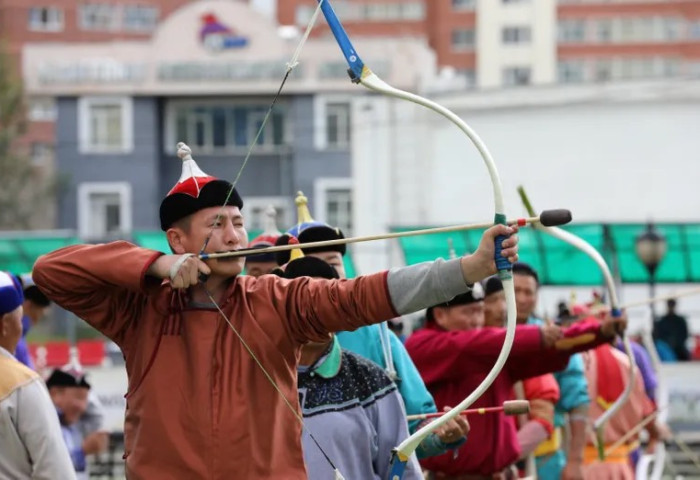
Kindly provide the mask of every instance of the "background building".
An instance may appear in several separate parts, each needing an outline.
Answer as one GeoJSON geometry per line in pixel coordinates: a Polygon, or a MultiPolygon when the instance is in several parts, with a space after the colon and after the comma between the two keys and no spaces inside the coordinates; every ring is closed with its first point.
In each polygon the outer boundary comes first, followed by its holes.
{"type": "MultiPolygon", "coordinates": [[[[605,1],[529,0],[416,0],[408,1],[386,0],[348,0],[334,5],[343,23],[352,35],[423,37],[436,52],[440,67],[449,67],[443,74],[462,76],[465,86],[484,88],[535,84],[601,82],[620,79],[693,76],[700,76],[700,0],[605,1]]],[[[277,14],[281,24],[306,25],[315,5],[304,0],[289,0],[278,3],[277,14]]],[[[328,29],[322,24],[314,32],[322,36],[328,29]]]]}
{"type": "MultiPolygon", "coordinates": [[[[130,236],[135,232],[158,230],[158,204],[179,177],[182,165],[175,156],[175,143],[185,141],[204,170],[227,179],[235,178],[272,100],[300,38],[281,34],[272,20],[241,2],[202,1],[189,3],[163,20],[149,38],[136,41],[119,40],[66,43],[25,43],[23,50],[23,76],[28,96],[56,99],[56,169],[67,178],[67,187],[59,200],[57,227],[77,230],[79,238],[94,240],[130,236]]],[[[244,197],[250,230],[261,228],[261,213],[269,203],[277,208],[280,227],[294,223],[293,196],[300,189],[306,193],[316,214],[352,231],[350,207],[350,149],[351,134],[350,97],[366,96],[366,91],[349,82],[344,61],[333,39],[311,39],[305,46],[301,62],[290,77],[264,131],[254,148],[238,187],[244,197]]],[[[358,41],[358,46],[371,53],[366,59],[393,84],[411,90],[420,90],[434,74],[434,56],[423,42],[380,38],[358,41]],[[406,63],[426,65],[421,71],[402,68],[406,63]]]]}

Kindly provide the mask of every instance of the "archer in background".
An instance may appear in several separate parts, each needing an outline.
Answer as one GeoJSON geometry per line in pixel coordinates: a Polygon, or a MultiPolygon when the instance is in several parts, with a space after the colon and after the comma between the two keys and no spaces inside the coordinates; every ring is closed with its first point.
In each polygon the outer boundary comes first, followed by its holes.
{"type": "MultiPolygon", "coordinates": [[[[583,475],[583,453],[586,442],[586,432],[590,399],[584,371],[583,358],[579,355],[572,355],[564,369],[553,373],[560,390],[560,398],[555,407],[555,423],[554,442],[548,442],[545,448],[541,448],[535,452],[536,458],[537,477],[546,480],[580,480],[583,475]],[[563,430],[568,414],[568,441],[563,442],[563,430]]],[[[539,287],[539,276],[531,266],[524,263],[517,263],[514,267],[513,274],[516,298],[518,324],[526,324],[544,325],[544,321],[534,315],[537,307],[539,287]]]]}
{"type": "MultiPolygon", "coordinates": [[[[506,335],[505,328],[484,328],[484,310],[483,293],[476,283],[473,289],[446,302],[432,306],[427,310],[425,326],[411,335],[406,342],[406,346],[439,408],[462,401],[478,386],[489,371],[499,354],[506,335]]],[[[563,369],[572,355],[610,341],[615,337],[617,328],[624,328],[627,319],[607,317],[602,323],[596,322],[575,325],[566,329],[551,325],[518,325],[512,349],[504,368],[486,392],[472,404],[475,408],[501,404],[513,398],[513,385],[516,381],[563,369]]],[[[512,479],[518,476],[513,464],[522,456],[515,425],[511,418],[501,412],[493,415],[477,415],[470,419],[471,432],[466,443],[458,449],[457,455],[447,454],[421,460],[421,464],[430,471],[432,480],[456,480],[470,476],[474,478],[512,479]]]]}

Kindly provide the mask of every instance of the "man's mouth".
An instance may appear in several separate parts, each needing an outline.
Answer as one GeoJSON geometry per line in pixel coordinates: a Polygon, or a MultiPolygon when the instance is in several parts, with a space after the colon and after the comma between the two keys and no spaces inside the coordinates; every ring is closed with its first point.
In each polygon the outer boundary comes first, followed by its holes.
{"type": "MultiPolygon", "coordinates": [[[[237,256],[224,256],[226,257],[221,257],[217,259],[218,261],[223,262],[228,262],[237,261],[241,259],[243,257],[237,256]]],[[[217,251],[216,254],[224,254],[236,252],[239,250],[229,250],[227,251],[217,251]]]]}

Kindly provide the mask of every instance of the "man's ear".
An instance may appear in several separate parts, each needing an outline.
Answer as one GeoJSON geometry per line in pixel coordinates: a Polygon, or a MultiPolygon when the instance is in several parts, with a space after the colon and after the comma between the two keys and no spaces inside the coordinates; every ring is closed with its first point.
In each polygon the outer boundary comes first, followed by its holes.
{"type": "Polygon", "coordinates": [[[183,244],[185,234],[181,229],[176,227],[172,227],[166,231],[166,236],[171,249],[172,249],[173,253],[182,255],[187,252],[183,244]]]}
{"type": "Polygon", "coordinates": [[[434,307],[432,311],[433,319],[433,320],[437,326],[443,327],[443,321],[445,317],[446,311],[446,309],[442,307],[434,307]]]}

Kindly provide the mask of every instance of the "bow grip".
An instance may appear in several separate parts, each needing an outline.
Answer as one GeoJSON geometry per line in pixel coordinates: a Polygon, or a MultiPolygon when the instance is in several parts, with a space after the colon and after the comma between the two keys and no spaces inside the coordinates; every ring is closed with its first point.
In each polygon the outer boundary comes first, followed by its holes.
{"type": "Polygon", "coordinates": [[[403,478],[403,476],[408,458],[402,459],[403,455],[398,452],[395,449],[392,453],[392,457],[391,461],[390,468],[389,480],[399,480],[403,478]]]}
{"type": "MultiPolygon", "coordinates": [[[[512,268],[511,264],[508,259],[502,256],[502,252],[503,248],[502,243],[510,236],[504,235],[498,235],[495,239],[495,254],[494,258],[497,270],[498,270],[500,275],[506,272],[509,272],[512,268]]],[[[504,214],[496,213],[494,223],[506,225],[506,218],[504,214]]]]}
{"type": "MultiPolygon", "coordinates": [[[[611,314],[613,318],[620,318],[622,315],[622,311],[618,308],[612,308],[611,310],[611,314]]],[[[624,330],[617,329],[617,334],[621,337],[619,338],[624,338],[624,334],[625,334],[624,330]]]]}

